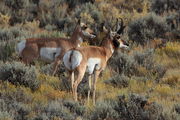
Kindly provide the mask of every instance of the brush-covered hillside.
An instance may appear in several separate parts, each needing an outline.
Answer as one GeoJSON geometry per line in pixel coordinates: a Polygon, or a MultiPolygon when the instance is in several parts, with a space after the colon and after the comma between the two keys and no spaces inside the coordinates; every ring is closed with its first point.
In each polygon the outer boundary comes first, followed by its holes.
{"type": "Polygon", "coordinates": [[[0,0],[0,120],[180,120],[180,0],[0,0]],[[39,59],[33,61],[32,65],[26,65],[22,63],[16,51],[16,46],[18,42],[30,38],[57,38],[61,37],[70,38],[77,23],[77,19],[81,19],[81,22],[87,24],[89,28],[93,30],[97,37],[93,39],[84,39],[83,46],[94,45],[99,46],[103,38],[102,24],[115,31],[117,27],[117,19],[122,19],[120,27],[124,27],[123,33],[120,38],[129,43],[130,51],[120,50],[114,54],[108,62],[106,69],[102,72],[97,82],[96,97],[96,106],[93,105],[92,99],[90,99],[90,104],[87,104],[88,86],[88,75],[84,76],[83,80],[78,87],[78,102],[74,102],[71,90],[71,83],[68,79],[68,75],[63,64],[59,65],[58,70],[53,77],[52,74],[53,63],[48,64],[39,59]]]}

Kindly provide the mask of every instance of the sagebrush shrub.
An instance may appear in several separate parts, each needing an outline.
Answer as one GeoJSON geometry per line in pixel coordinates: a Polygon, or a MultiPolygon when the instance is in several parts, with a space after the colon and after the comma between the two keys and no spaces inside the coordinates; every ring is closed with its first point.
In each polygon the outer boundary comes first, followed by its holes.
{"type": "Polygon", "coordinates": [[[166,11],[173,10],[178,10],[180,7],[180,2],[179,4],[178,0],[151,0],[150,10],[156,13],[157,14],[161,14],[166,11]]]}
{"type": "Polygon", "coordinates": [[[5,61],[9,60],[13,57],[13,53],[15,53],[15,42],[0,42],[0,60],[5,61]]]}
{"type": "Polygon", "coordinates": [[[106,101],[102,101],[98,103],[97,103],[94,111],[92,112],[91,117],[90,119],[93,120],[101,120],[108,119],[112,120],[110,119],[117,120],[119,119],[119,116],[117,112],[117,111],[114,110],[113,106],[110,102],[106,101]]]}
{"type": "Polygon", "coordinates": [[[111,100],[99,101],[99,103],[97,103],[94,111],[92,112],[91,117],[92,120],[97,119],[102,120],[107,119],[120,120],[118,119],[127,120],[148,120],[160,119],[164,116],[162,114],[163,112],[163,108],[159,104],[155,103],[148,104],[148,99],[143,96],[141,96],[137,94],[130,94],[127,98],[123,95],[118,96],[117,100],[111,100]]]}
{"type": "Polygon", "coordinates": [[[34,66],[28,67],[23,64],[19,62],[13,62],[11,63],[1,64],[0,67],[0,80],[7,81],[11,82],[12,84],[19,85],[25,85],[23,86],[28,87],[32,89],[33,90],[35,90],[39,87],[40,83],[37,79],[37,71],[34,66]]]}
{"type": "Polygon", "coordinates": [[[83,116],[85,112],[85,107],[76,102],[72,101],[68,100],[70,101],[64,101],[63,105],[69,109],[72,113],[75,113],[80,116],[83,116]]]}
{"type": "Polygon", "coordinates": [[[59,119],[68,120],[74,119],[74,116],[70,114],[70,113],[67,108],[63,106],[62,101],[53,101],[49,103],[47,107],[46,107],[44,112],[45,112],[49,119],[53,119],[54,117],[58,117],[59,119]]]}
{"type": "Polygon", "coordinates": [[[11,40],[11,41],[16,38],[21,36],[22,34],[22,32],[19,27],[13,27],[9,29],[5,28],[0,30],[0,41],[4,41],[11,40]]]}
{"type": "Polygon", "coordinates": [[[135,20],[130,23],[128,27],[128,33],[129,39],[136,43],[141,45],[145,45],[149,43],[149,42],[155,38],[157,38],[164,37],[164,33],[168,31],[168,27],[166,23],[165,19],[152,13],[151,13],[146,16],[135,20]]]}
{"type": "Polygon", "coordinates": [[[138,65],[143,65],[141,66],[145,67],[150,70],[154,65],[155,61],[154,60],[154,51],[151,49],[148,50],[143,52],[135,52],[133,56],[134,59],[138,65]]]}
{"type": "Polygon", "coordinates": [[[112,68],[120,74],[123,74],[127,76],[131,76],[131,75],[135,74],[136,68],[137,67],[134,60],[131,56],[129,56],[126,54],[121,53],[117,55],[112,57],[108,63],[110,66],[112,68]]]}
{"type": "Polygon", "coordinates": [[[110,79],[105,81],[106,84],[109,84],[115,87],[122,88],[128,87],[129,83],[129,78],[126,76],[122,74],[123,75],[118,75],[114,77],[110,78],[110,79]]]}
{"type": "Polygon", "coordinates": [[[18,9],[22,9],[27,7],[29,3],[29,0],[6,0],[5,3],[6,5],[13,8],[17,10],[18,9]]]}
{"type": "Polygon", "coordinates": [[[5,111],[0,111],[0,119],[3,120],[13,120],[13,118],[7,111],[3,112],[5,111]]]}

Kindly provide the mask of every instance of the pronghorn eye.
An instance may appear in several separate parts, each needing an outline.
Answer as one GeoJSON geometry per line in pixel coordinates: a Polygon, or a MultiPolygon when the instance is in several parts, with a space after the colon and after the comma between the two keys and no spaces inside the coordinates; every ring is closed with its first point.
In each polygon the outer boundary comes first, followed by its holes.
{"type": "Polygon", "coordinates": [[[120,39],[120,36],[115,37],[118,39],[120,39]]]}
{"type": "Polygon", "coordinates": [[[83,26],[82,29],[85,30],[89,27],[86,26],[83,26]]]}

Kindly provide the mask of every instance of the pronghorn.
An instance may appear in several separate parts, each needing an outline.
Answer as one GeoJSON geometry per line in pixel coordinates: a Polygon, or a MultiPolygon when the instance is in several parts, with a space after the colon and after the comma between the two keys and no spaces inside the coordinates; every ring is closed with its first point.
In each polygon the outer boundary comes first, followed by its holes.
{"type": "Polygon", "coordinates": [[[125,43],[125,41],[121,40],[120,37],[115,36],[110,32],[108,32],[106,37],[103,40],[100,47],[96,46],[89,46],[76,48],[72,49],[65,53],[63,60],[65,66],[71,76],[71,84],[74,100],[77,101],[77,88],[80,83],[82,80],[85,73],[86,72],[88,72],[89,76],[89,82],[88,80],[89,85],[88,98],[88,104],[89,102],[89,98],[91,89],[92,87],[93,93],[93,104],[95,104],[95,98],[96,82],[98,78],[101,71],[105,69],[107,62],[117,48],[128,48],[128,44],[125,43]],[[94,73],[94,77],[93,82],[91,82],[91,77],[94,73]],[[75,73],[73,72],[77,72],[77,78],[75,79],[75,73]]]}
{"type": "Polygon", "coordinates": [[[53,76],[56,71],[58,64],[60,64],[60,61],[66,51],[70,49],[75,47],[79,47],[80,45],[83,41],[83,37],[95,38],[94,37],[96,36],[86,31],[87,27],[85,24],[81,24],[79,20],[71,37],[72,38],[31,38],[21,41],[17,46],[17,50],[22,59],[23,62],[27,64],[31,63],[33,60],[39,58],[39,57],[43,60],[47,62],[51,62],[55,61],[54,67],[53,70],[53,76]]]}

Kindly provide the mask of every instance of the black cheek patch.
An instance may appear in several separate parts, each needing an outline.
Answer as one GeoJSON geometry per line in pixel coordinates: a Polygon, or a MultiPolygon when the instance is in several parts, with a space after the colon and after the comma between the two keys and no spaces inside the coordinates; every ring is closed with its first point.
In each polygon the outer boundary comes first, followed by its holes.
{"type": "Polygon", "coordinates": [[[113,42],[114,47],[117,48],[118,48],[120,44],[119,41],[118,41],[114,39],[113,42]]]}

